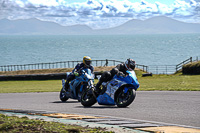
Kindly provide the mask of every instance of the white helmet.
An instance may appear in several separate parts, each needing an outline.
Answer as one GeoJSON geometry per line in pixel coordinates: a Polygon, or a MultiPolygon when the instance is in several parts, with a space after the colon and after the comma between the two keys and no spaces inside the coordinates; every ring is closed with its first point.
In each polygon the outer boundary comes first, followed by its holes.
{"type": "Polygon", "coordinates": [[[134,60],[129,58],[129,60],[128,58],[125,62],[125,66],[127,69],[128,70],[134,70],[135,68],[135,61],[134,60]]]}

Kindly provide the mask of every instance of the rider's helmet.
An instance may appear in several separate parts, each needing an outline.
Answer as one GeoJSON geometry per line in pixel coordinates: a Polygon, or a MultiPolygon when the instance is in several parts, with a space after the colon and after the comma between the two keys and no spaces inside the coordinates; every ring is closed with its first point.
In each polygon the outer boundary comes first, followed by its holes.
{"type": "Polygon", "coordinates": [[[135,68],[135,61],[134,60],[129,58],[129,60],[128,58],[125,62],[125,66],[127,70],[134,70],[135,68]]]}
{"type": "Polygon", "coordinates": [[[83,62],[85,65],[85,66],[89,67],[91,63],[92,60],[91,59],[89,56],[84,56],[83,58],[83,62]]]}

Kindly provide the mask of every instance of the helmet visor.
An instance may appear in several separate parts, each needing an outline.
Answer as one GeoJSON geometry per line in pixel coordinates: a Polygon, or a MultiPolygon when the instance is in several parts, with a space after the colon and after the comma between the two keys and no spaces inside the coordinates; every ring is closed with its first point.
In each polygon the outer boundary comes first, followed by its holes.
{"type": "Polygon", "coordinates": [[[130,65],[130,68],[128,68],[134,70],[135,69],[135,65],[130,65]]]}
{"type": "Polygon", "coordinates": [[[88,65],[92,64],[91,63],[91,60],[85,60],[85,64],[88,65]]]}
{"type": "Polygon", "coordinates": [[[133,70],[135,69],[135,61],[130,61],[129,68],[133,70]]]}

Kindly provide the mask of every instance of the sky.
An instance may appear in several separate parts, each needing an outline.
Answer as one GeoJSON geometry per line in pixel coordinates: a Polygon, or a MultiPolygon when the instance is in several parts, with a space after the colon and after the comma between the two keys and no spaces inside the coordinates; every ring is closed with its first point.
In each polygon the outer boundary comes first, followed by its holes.
{"type": "Polygon", "coordinates": [[[23,19],[36,18],[40,20],[46,21],[50,21],[58,23],[64,26],[77,25],[75,24],[87,25],[94,29],[101,29],[115,27],[120,25],[130,20],[134,19],[145,20],[157,16],[165,16],[181,21],[191,23],[200,23],[200,0],[0,0],[0,19],[11,19],[9,20],[23,19]]]}

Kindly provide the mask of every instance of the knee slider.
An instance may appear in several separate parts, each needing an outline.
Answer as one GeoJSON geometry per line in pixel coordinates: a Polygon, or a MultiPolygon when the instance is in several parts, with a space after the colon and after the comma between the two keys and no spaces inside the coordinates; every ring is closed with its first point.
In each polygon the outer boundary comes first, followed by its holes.
{"type": "Polygon", "coordinates": [[[111,75],[112,74],[108,71],[107,71],[103,73],[100,80],[103,82],[106,82],[107,80],[111,75]]]}
{"type": "Polygon", "coordinates": [[[110,72],[112,76],[113,74],[113,76],[119,72],[120,71],[116,68],[113,68],[110,72]]]}

